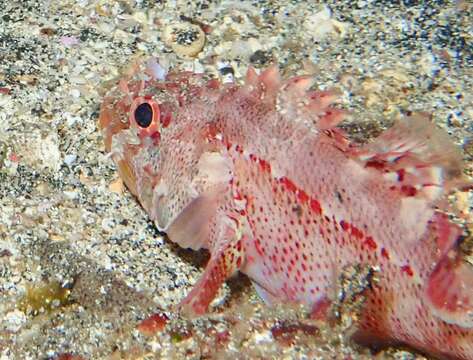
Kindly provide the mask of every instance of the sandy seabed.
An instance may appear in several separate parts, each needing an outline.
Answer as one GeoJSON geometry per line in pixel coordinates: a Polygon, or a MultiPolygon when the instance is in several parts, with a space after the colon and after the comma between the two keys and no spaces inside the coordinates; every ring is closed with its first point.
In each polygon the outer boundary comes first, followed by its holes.
{"type": "MultiPolygon", "coordinates": [[[[303,310],[285,307],[269,308],[259,300],[245,276],[237,276],[226,284],[207,317],[193,321],[180,318],[172,309],[185,296],[200,274],[207,255],[181,250],[160,236],[132,196],[123,188],[96,126],[105,83],[117,78],[123,68],[135,58],[154,56],[167,67],[203,72],[226,81],[229,76],[240,82],[250,64],[259,69],[277,61],[285,76],[314,73],[320,88],[338,87],[342,92],[342,105],[354,115],[343,126],[356,141],[366,141],[390,124],[395,117],[407,111],[429,111],[437,125],[446,129],[463,149],[469,174],[473,169],[473,82],[472,5],[462,1],[213,1],[91,1],[1,0],[0,17],[0,359],[98,359],[205,358],[370,359],[419,359],[423,357],[396,348],[376,353],[352,344],[348,339],[354,314],[350,308],[335,329],[308,322],[303,310]],[[192,26],[202,29],[205,43],[197,44],[197,56],[186,58],[184,49],[164,35],[171,26],[192,26]],[[150,336],[137,329],[137,324],[152,313],[160,313],[165,327],[150,336]]],[[[466,194],[452,200],[467,213],[472,203],[466,194]]]]}

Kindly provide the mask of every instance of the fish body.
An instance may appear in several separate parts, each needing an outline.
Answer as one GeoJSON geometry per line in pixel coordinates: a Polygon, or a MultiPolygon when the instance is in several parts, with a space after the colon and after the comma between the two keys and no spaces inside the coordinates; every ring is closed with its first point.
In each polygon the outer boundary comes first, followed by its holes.
{"type": "Polygon", "coordinates": [[[193,73],[169,74],[161,81],[137,67],[131,74],[123,78],[107,95],[101,109],[100,122],[106,145],[118,167],[120,175],[159,229],[166,232],[170,240],[186,248],[209,250],[211,257],[201,278],[180,305],[193,314],[203,314],[225,280],[239,270],[249,276],[262,298],[268,303],[283,302],[304,303],[319,315],[336,297],[336,282],[345,268],[354,264],[375,268],[377,281],[367,290],[356,338],[372,343],[406,344],[431,355],[446,358],[473,359],[473,270],[456,249],[463,230],[437,209],[446,195],[464,182],[460,155],[447,137],[422,114],[404,117],[371,143],[361,146],[351,143],[337,124],[345,118],[345,112],[333,106],[338,94],[334,91],[312,91],[313,77],[303,76],[282,80],[275,65],[260,74],[249,68],[244,85],[222,83],[193,73]]]}

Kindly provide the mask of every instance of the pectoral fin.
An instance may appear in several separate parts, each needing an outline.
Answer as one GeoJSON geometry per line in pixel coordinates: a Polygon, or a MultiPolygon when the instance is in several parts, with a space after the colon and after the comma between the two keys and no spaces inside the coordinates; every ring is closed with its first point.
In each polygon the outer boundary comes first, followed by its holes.
{"type": "Polygon", "coordinates": [[[214,191],[199,196],[190,202],[184,209],[172,222],[165,230],[170,240],[185,248],[190,248],[195,250],[208,247],[207,241],[209,236],[210,226],[217,209],[219,196],[219,191],[214,191]]]}
{"type": "Polygon", "coordinates": [[[183,312],[189,315],[201,315],[205,313],[209,305],[216,295],[219,289],[227,279],[238,271],[244,262],[243,242],[245,235],[241,236],[236,228],[230,227],[225,223],[225,228],[219,233],[225,237],[218,240],[221,246],[218,250],[213,252],[203,274],[191,291],[181,303],[180,307],[183,312]]]}

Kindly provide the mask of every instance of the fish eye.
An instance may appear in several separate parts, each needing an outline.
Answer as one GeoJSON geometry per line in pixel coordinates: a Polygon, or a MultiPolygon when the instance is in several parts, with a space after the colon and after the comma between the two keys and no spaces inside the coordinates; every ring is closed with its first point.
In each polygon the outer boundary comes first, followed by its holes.
{"type": "Polygon", "coordinates": [[[153,109],[152,107],[149,103],[145,102],[136,107],[136,108],[134,112],[135,121],[140,127],[145,128],[149,127],[152,122],[153,118],[153,109]]]}

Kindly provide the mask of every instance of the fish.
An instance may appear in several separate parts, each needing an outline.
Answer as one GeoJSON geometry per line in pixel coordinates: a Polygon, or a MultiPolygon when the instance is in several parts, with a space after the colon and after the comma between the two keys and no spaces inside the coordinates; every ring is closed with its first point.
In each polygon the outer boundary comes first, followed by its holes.
{"type": "Polygon", "coordinates": [[[450,359],[473,359],[473,268],[459,248],[466,231],[451,219],[446,196],[455,191],[467,191],[472,181],[464,175],[462,155],[446,133],[436,127],[427,113],[406,113],[376,138],[361,145],[352,141],[340,125],[349,113],[339,106],[340,91],[313,89],[315,76],[303,75],[283,79],[276,64],[260,72],[249,66],[243,82],[223,83],[202,73],[171,71],[158,77],[143,63],[138,62],[115,83],[103,98],[99,119],[105,145],[128,189],[138,200],[158,229],[183,248],[208,250],[210,258],[200,278],[179,305],[182,312],[198,316],[205,314],[223,283],[238,271],[247,275],[262,298],[268,304],[286,303],[305,304],[312,314],[329,319],[328,308],[336,299],[337,280],[348,266],[368,266],[376,272],[376,279],[366,291],[354,338],[361,343],[380,345],[402,344],[432,356],[450,359]]]}

